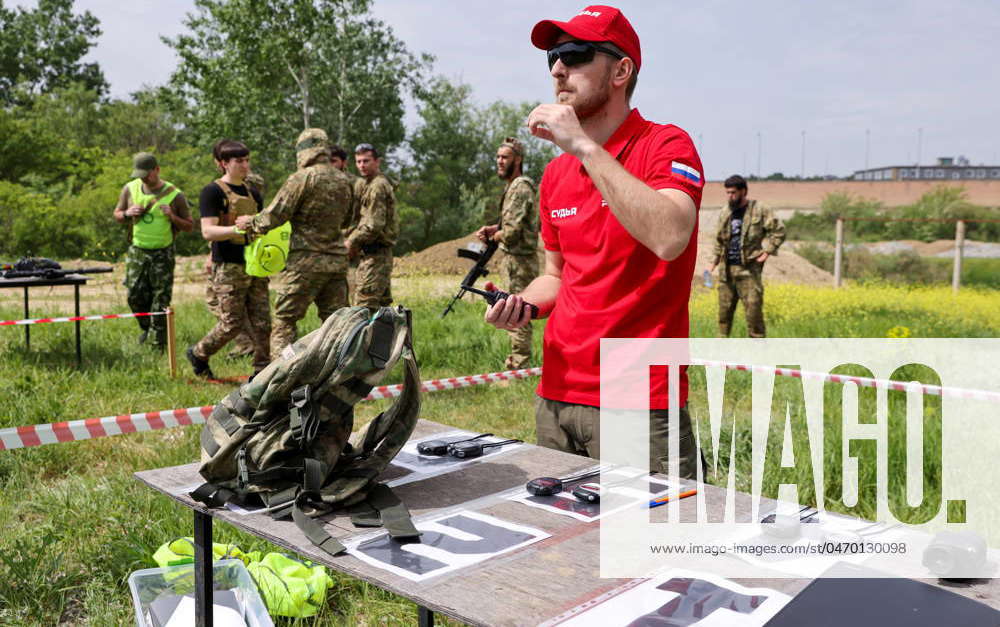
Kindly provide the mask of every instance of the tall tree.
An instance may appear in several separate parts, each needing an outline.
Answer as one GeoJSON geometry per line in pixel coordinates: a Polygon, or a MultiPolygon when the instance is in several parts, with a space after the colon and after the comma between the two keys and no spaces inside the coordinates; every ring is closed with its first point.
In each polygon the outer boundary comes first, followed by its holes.
{"type": "Polygon", "coordinates": [[[482,184],[486,133],[477,123],[474,106],[470,101],[471,87],[465,84],[455,84],[438,76],[421,93],[416,106],[422,123],[412,134],[408,142],[413,164],[404,171],[408,181],[403,192],[404,200],[422,213],[422,230],[416,238],[419,248],[464,234],[472,224],[470,218],[475,212],[471,206],[477,202],[476,194],[469,194],[482,184]]]}
{"type": "Polygon", "coordinates": [[[19,7],[13,10],[6,9],[0,0],[0,103],[5,105],[22,104],[33,96],[80,83],[87,89],[102,95],[107,91],[108,85],[98,64],[80,62],[102,33],[97,18],[88,11],[78,14],[73,13],[73,0],[39,0],[36,8],[31,10],[19,7]]]}
{"type": "Polygon", "coordinates": [[[163,40],[176,50],[181,59],[171,82],[176,93],[183,94],[191,128],[202,143],[226,136],[240,138],[265,159],[290,161],[293,140],[303,127],[324,127],[333,140],[348,146],[356,142],[369,141],[387,152],[403,142],[404,93],[417,89],[431,57],[413,55],[387,25],[369,15],[371,0],[196,0],[197,11],[184,20],[189,34],[163,40]]]}
{"type": "Polygon", "coordinates": [[[417,249],[466,234],[475,227],[487,223],[495,223],[499,215],[499,200],[503,184],[497,176],[495,162],[496,150],[507,136],[516,136],[525,146],[524,172],[538,181],[543,167],[557,152],[551,143],[532,136],[525,127],[527,116],[537,103],[509,103],[501,100],[480,108],[473,101],[470,86],[437,77],[420,94],[416,105],[421,123],[411,134],[408,141],[411,163],[404,171],[406,182],[401,185],[400,195],[405,203],[420,212],[419,228],[416,224],[404,225],[403,243],[417,249]]]}

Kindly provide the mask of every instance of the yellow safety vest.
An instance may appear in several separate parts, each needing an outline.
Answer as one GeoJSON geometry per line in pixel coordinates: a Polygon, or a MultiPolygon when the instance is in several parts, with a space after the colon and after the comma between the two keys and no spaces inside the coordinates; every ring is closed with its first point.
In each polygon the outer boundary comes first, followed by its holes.
{"type": "Polygon", "coordinates": [[[137,247],[145,249],[160,249],[169,246],[173,241],[173,232],[171,220],[157,206],[162,205],[169,205],[180,192],[179,188],[164,180],[162,189],[165,193],[159,196],[144,192],[142,180],[137,178],[129,182],[127,186],[132,203],[148,209],[145,213],[138,217],[133,225],[132,244],[137,247]]]}

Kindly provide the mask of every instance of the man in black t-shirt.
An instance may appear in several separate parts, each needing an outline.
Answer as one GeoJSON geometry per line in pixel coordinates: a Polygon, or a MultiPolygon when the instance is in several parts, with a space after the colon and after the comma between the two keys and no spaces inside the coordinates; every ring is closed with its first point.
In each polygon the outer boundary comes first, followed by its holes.
{"type": "Polygon", "coordinates": [[[734,174],[723,183],[729,200],[719,215],[714,245],[713,262],[708,270],[712,272],[721,264],[718,283],[719,311],[718,320],[720,337],[729,337],[737,301],[743,301],[749,337],[762,338],[766,336],[766,327],[763,314],[764,288],[761,276],[765,261],[777,252],[785,237],[785,227],[770,208],[749,198],[746,179],[734,174]]]}
{"type": "Polygon", "coordinates": [[[267,279],[248,275],[244,268],[245,236],[235,227],[235,218],[240,215],[251,215],[261,211],[263,200],[258,190],[247,186],[244,179],[249,171],[249,150],[242,143],[224,139],[215,145],[214,156],[224,175],[203,188],[200,197],[201,230],[204,238],[211,242],[212,270],[211,274],[212,290],[217,302],[216,308],[217,323],[198,343],[187,350],[187,356],[198,376],[215,378],[208,365],[210,357],[243,331],[248,333],[254,345],[254,372],[260,372],[269,362],[269,350],[270,320],[267,279]]]}

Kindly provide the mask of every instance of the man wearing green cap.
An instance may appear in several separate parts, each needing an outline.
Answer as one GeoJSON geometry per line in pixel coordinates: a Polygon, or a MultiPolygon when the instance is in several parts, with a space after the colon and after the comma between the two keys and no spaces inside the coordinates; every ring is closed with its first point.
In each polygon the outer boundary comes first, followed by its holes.
{"type": "MultiPolygon", "coordinates": [[[[501,214],[499,224],[482,227],[476,234],[483,243],[491,239],[497,242],[505,255],[502,267],[505,284],[504,289],[511,293],[521,293],[538,275],[537,241],[538,235],[538,218],[536,192],[534,182],[523,174],[524,145],[515,137],[507,137],[497,150],[496,157],[497,175],[507,183],[500,203],[501,214]]],[[[531,324],[508,331],[511,343],[511,352],[505,360],[505,369],[519,369],[528,367],[531,355],[532,341],[532,329],[531,324]]]]}
{"type": "MultiPolygon", "coordinates": [[[[131,228],[130,245],[126,257],[126,274],[124,284],[128,291],[128,305],[134,313],[163,311],[171,304],[173,277],[175,264],[173,240],[178,231],[192,232],[193,224],[186,199],[176,186],[160,178],[160,168],[154,155],[145,152],[134,155],[132,180],[123,187],[114,211],[114,219],[120,223],[128,223],[131,228]]],[[[154,333],[154,346],[162,350],[166,344],[166,320],[164,316],[136,317],[141,329],[139,342],[144,344],[151,328],[154,333]]]]}
{"type": "Polygon", "coordinates": [[[311,303],[315,302],[321,322],[338,309],[348,305],[347,278],[347,251],[342,232],[350,223],[353,198],[352,185],[347,175],[332,164],[327,134],[321,129],[311,127],[300,134],[296,143],[297,171],[288,178],[268,208],[254,216],[246,215],[236,218],[236,225],[250,237],[259,236],[290,221],[292,227],[289,254],[276,300],[270,341],[271,359],[278,359],[285,348],[295,341],[297,334],[296,323],[304,317],[311,303]]]}

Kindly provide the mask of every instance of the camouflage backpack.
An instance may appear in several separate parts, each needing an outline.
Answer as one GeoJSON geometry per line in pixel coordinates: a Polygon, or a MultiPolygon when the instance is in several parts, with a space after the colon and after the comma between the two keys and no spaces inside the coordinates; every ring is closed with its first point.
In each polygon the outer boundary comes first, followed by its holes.
{"type": "Polygon", "coordinates": [[[192,493],[193,498],[215,508],[226,503],[262,503],[274,519],[291,515],[295,523],[312,542],[333,555],[345,550],[312,517],[337,509],[352,513],[358,526],[376,526],[381,523],[396,540],[419,536],[400,500],[377,477],[409,439],[418,418],[420,403],[419,372],[412,346],[410,312],[403,308],[382,307],[373,316],[367,307],[344,307],[331,314],[320,327],[283,351],[282,356],[216,406],[201,434],[202,462],[199,472],[207,482],[192,493]],[[353,405],[365,397],[402,357],[405,365],[404,389],[394,404],[353,435],[353,405]]]}

